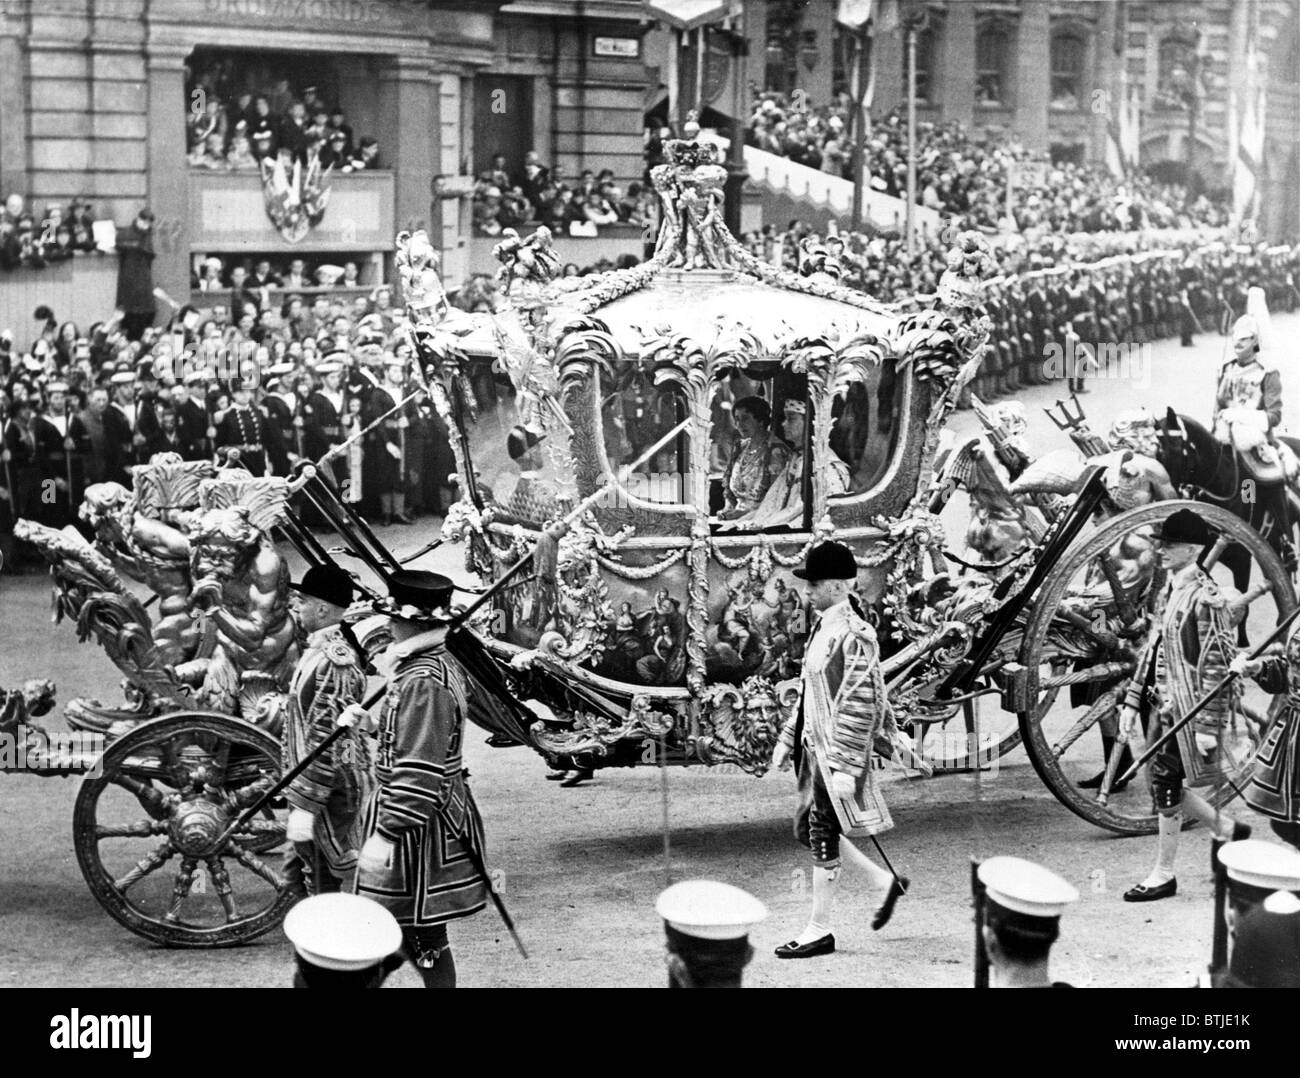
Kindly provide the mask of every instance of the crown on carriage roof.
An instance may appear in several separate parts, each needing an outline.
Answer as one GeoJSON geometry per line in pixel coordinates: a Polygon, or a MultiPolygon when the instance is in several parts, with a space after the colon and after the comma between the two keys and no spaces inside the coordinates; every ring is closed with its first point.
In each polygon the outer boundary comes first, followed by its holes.
{"type": "Polygon", "coordinates": [[[666,140],[664,148],[666,156],[669,162],[678,169],[693,169],[703,165],[719,165],[717,144],[699,141],[700,128],[697,111],[691,110],[683,126],[683,138],[666,140]]]}

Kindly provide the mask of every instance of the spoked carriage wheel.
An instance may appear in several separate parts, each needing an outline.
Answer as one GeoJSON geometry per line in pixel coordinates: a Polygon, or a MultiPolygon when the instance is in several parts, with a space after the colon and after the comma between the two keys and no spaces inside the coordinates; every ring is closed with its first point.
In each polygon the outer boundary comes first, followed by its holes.
{"type": "Polygon", "coordinates": [[[919,754],[934,770],[935,774],[969,772],[976,767],[991,768],[996,760],[1015,749],[1022,742],[1016,714],[1001,710],[996,694],[963,701],[952,716],[943,721],[924,722],[913,719],[911,736],[919,754]]]}
{"type": "Polygon", "coordinates": [[[95,898],[117,921],[140,936],[167,946],[206,948],[245,943],[278,926],[293,901],[286,880],[258,855],[282,842],[284,829],[271,813],[256,817],[225,841],[219,837],[240,814],[279,779],[281,750],[277,739],[253,725],[220,714],[183,711],[140,724],[110,744],[81,785],[74,811],[74,843],[82,873],[95,898]]]}
{"type": "MultiPolygon", "coordinates": [[[[1247,593],[1249,586],[1268,582],[1273,588],[1248,605],[1241,630],[1248,645],[1258,644],[1296,604],[1295,588],[1280,559],[1251,526],[1221,507],[1178,500],[1154,503],[1122,513],[1080,538],[1059,562],[1034,600],[1019,654],[1026,682],[1020,724],[1028,755],[1043,780],[1068,809],[1095,824],[1120,834],[1146,834],[1156,830],[1145,769],[1126,788],[1107,791],[1103,802],[1098,790],[1079,785],[1104,771],[1103,734],[1117,729],[1120,707],[1136,674],[1136,663],[1148,631],[1145,625],[1164,580],[1164,571],[1154,565],[1127,584],[1115,579],[1116,562],[1104,565],[1122,540],[1145,532],[1180,509],[1189,508],[1200,514],[1217,533],[1233,541],[1210,573],[1216,581],[1247,593]],[[1061,611],[1072,607],[1077,615],[1072,625],[1061,611]],[[1088,625],[1078,625],[1080,612],[1088,625]]],[[[1235,797],[1247,778],[1269,714],[1271,698],[1248,679],[1240,679],[1241,699],[1223,730],[1219,770],[1212,786],[1197,788],[1212,804],[1223,805],[1235,797]]],[[[1146,744],[1145,732],[1139,726],[1129,742],[1135,757],[1146,744]]]]}

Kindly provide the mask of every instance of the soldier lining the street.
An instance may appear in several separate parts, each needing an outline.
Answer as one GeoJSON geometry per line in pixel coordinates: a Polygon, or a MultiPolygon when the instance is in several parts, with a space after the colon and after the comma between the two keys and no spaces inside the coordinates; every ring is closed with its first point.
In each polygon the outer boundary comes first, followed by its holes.
{"type": "Polygon", "coordinates": [[[775,950],[779,958],[807,958],[834,952],[831,915],[844,855],[867,875],[871,889],[885,895],[871,923],[877,931],[890,921],[897,898],[906,893],[909,881],[878,866],[848,839],[878,834],[894,826],[888,808],[874,780],[870,764],[874,741],[893,721],[888,705],[876,636],[852,590],[858,571],[853,551],[841,544],[828,541],[810,549],[804,566],[793,574],[808,583],[808,598],[817,614],[807,641],[801,677],[800,703],[780,734],[773,756],[773,768],[784,769],[793,760],[798,774],[799,800],[794,822],[796,838],[811,850],[814,863],[812,912],[807,926],[793,939],[775,950]]]}
{"type": "Polygon", "coordinates": [[[488,882],[483,864],[485,843],[481,818],[469,789],[462,763],[462,746],[470,692],[469,679],[445,646],[453,586],[448,578],[427,571],[399,571],[390,578],[388,599],[375,607],[391,618],[394,642],[389,651],[392,672],[377,734],[376,789],[365,810],[365,840],[358,863],[357,893],[374,899],[393,913],[402,928],[405,952],[429,987],[456,987],[456,970],[447,935],[447,922],[481,911],[488,901],[488,882]]]}
{"type": "MultiPolygon", "coordinates": [[[[295,767],[330,735],[344,710],[359,705],[367,684],[362,658],[341,622],[354,597],[353,580],[343,568],[327,564],[309,568],[300,584],[290,585],[297,594],[297,619],[307,641],[289,687],[283,733],[285,771],[295,767]]],[[[361,809],[373,790],[372,764],[368,738],[360,723],[294,780],[286,793],[290,808],[285,837],[294,845],[308,893],[338,891],[350,882],[356,867],[361,809]]]]}
{"type": "Polygon", "coordinates": [[[1038,864],[1013,856],[999,856],[984,860],[976,871],[985,895],[980,933],[991,973],[991,988],[1028,988],[1071,987],[1066,983],[1052,981],[1049,972],[1050,950],[1059,936],[1060,917],[1068,906],[1078,900],[1078,890],[1055,873],[1038,864]]]}
{"type": "MultiPolygon", "coordinates": [[[[1230,663],[1236,658],[1235,631],[1237,619],[1245,613],[1236,590],[1215,582],[1197,560],[1216,538],[1200,515],[1186,508],[1168,517],[1153,533],[1161,565],[1170,576],[1160,604],[1158,636],[1149,644],[1154,650],[1154,682],[1158,704],[1149,735],[1153,740],[1191,710],[1194,704],[1227,675],[1230,663]]],[[[1218,832],[1225,839],[1240,840],[1249,836],[1250,828],[1217,811],[1193,788],[1213,783],[1219,768],[1220,739],[1234,702],[1222,692],[1152,758],[1149,769],[1153,806],[1157,814],[1158,840],[1156,864],[1146,878],[1123,894],[1125,902],[1149,902],[1176,895],[1175,863],[1185,812],[1218,832]]]]}

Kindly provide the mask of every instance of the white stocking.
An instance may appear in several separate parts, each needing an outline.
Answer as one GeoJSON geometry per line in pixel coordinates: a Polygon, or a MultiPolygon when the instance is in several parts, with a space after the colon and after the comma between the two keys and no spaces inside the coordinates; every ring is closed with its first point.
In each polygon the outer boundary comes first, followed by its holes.
{"type": "Polygon", "coordinates": [[[795,942],[801,945],[814,942],[829,934],[834,900],[841,868],[829,869],[815,867],[813,871],[813,905],[811,919],[802,932],[795,938],[795,942]]]}

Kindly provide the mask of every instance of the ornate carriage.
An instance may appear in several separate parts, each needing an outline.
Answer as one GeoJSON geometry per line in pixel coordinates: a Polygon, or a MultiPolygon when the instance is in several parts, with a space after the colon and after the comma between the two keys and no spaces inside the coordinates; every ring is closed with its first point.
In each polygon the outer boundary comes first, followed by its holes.
{"type": "MultiPolygon", "coordinates": [[[[479,625],[525,694],[548,705],[553,715],[533,725],[529,738],[549,759],[589,766],[637,763],[663,750],[673,762],[732,764],[757,775],[766,771],[776,733],[796,694],[799,656],[809,614],[791,573],[814,543],[833,536],[854,548],[861,566],[860,591],[909,642],[937,635],[940,626],[917,593],[939,558],[943,532],[926,507],[936,441],[963,385],[978,366],[988,329],[974,308],[987,260],[980,238],[964,237],[940,295],[909,310],[890,309],[838,284],[834,250],[805,250],[806,275],[778,270],[747,253],[721,225],[722,171],[705,143],[680,141],[655,177],[666,219],[654,257],[640,266],[587,278],[555,280],[548,236],[509,240],[498,249],[508,308],[497,316],[496,379],[469,362],[461,392],[476,413],[459,445],[463,499],[449,516],[444,534],[468,540],[468,567],[489,583],[524,553],[537,549],[538,568],[529,580],[503,588],[479,625]],[[561,536],[543,527],[576,503],[591,504],[561,536]],[[771,427],[739,429],[735,420],[746,410],[772,414],[771,427]],[[737,475],[742,457],[758,480],[737,475]]],[[[963,766],[969,753],[964,727],[960,738],[932,737],[919,751],[937,766],[963,766]]],[[[899,647],[890,662],[899,669],[916,650],[899,647]]]]}
{"type": "MultiPolygon", "coordinates": [[[[400,236],[397,263],[422,382],[451,433],[461,495],[444,522],[444,540],[463,541],[467,568],[487,587],[447,642],[479,684],[469,717],[498,735],[529,744],[555,766],[709,765],[762,775],[797,694],[799,664],[811,617],[792,574],[812,545],[831,537],[852,547],[860,568],[856,587],[875,622],[900,735],[877,743],[881,756],[919,772],[989,767],[1021,741],[1044,782],[1073,812],[1120,834],[1154,828],[1145,792],[1117,781],[1115,738],[1141,739],[1143,652],[1162,579],[1147,530],[1189,501],[1143,494],[1127,450],[1103,444],[1036,504],[1044,515],[1024,546],[1000,564],[966,566],[948,551],[942,511],[952,489],[932,472],[942,427],[989,345],[979,290],[991,264],[979,234],[957,236],[937,295],[888,306],[840,286],[838,244],[806,245],[799,274],[776,269],[745,251],[720,223],[724,172],[708,147],[689,139],[669,145],[670,161],[654,173],[665,216],[653,258],[635,268],[564,280],[548,234],[508,235],[497,251],[506,306],[484,325],[449,312],[426,236],[400,236]],[[1098,789],[1085,780],[1109,759],[1098,789]]],[[[40,546],[54,569],[57,611],[100,642],[126,675],[127,707],[71,701],[68,724],[101,740],[63,752],[38,733],[25,769],[85,776],[73,819],[77,857],[93,894],[120,923],[157,943],[198,947],[236,944],[273,928],[293,900],[289,881],[260,857],[283,840],[274,812],[243,819],[280,774],[277,708],[297,646],[287,607],[287,570],[276,543],[317,564],[332,558],[288,504],[299,489],[380,580],[401,565],[360,517],[307,472],[291,483],[158,458],[136,470],[134,491],[92,488],[83,507],[97,540],[20,521],[20,536],[40,546]],[[153,618],[122,577],[142,583],[160,599],[153,618]]],[[[1246,521],[1217,506],[1197,506],[1222,539],[1204,562],[1228,588],[1242,642],[1261,638],[1297,605],[1293,583],[1275,552],[1246,521]]],[[[1267,705],[1240,693],[1217,755],[1216,802],[1236,794],[1268,720],[1267,705]]],[[[52,687],[39,681],[0,697],[0,734],[32,730],[27,721],[52,707],[52,687]]],[[[357,624],[362,645],[373,654],[386,642],[383,621],[357,624]]]]}
{"type": "MultiPolygon", "coordinates": [[[[643,265],[586,278],[561,278],[548,233],[508,237],[497,249],[506,308],[496,313],[493,358],[439,363],[444,414],[460,433],[456,448],[463,498],[449,513],[443,535],[467,542],[467,568],[499,588],[473,621],[514,694],[548,709],[520,735],[555,766],[593,768],[650,762],[733,766],[762,776],[778,732],[796,699],[800,652],[809,616],[791,573],[813,544],[831,537],[853,548],[860,568],[857,590],[875,619],[890,696],[904,736],[876,749],[899,765],[927,772],[986,766],[1023,741],[1035,767],[1063,803],[1092,822],[1124,834],[1153,829],[1149,803],[1137,783],[1126,789],[1113,766],[1097,791],[1084,781],[1105,762],[1134,687],[1162,578],[1148,540],[1150,527],[1188,502],[1130,497],[1127,456],[1080,469],[1025,547],[991,572],[950,555],[940,513],[949,493],[931,473],[941,429],[989,343],[980,294],[990,263],[978,233],[957,236],[937,295],[888,306],[838,285],[840,246],[832,239],[803,248],[799,274],[772,267],[746,251],[721,225],[722,171],[710,148],[689,138],[675,143],[654,178],[664,209],[655,255],[643,265]],[[735,471],[764,438],[784,445],[784,469],[755,492],[735,471]],[[525,578],[504,575],[531,554],[534,570],[525,578]]],[[[1272,550],[1247,523],[1225,511],[1201,505],[1223,540],[1206,565],[1229,583],[1261,582],[1238,603],[1242,640],[1260,637],[1296,605],[1293,582],[1272,550]]],[[[1242,701],[1221,754],[1220,802],[1238,788],[1268,719],[1264,703],[1242,701]]]]}

